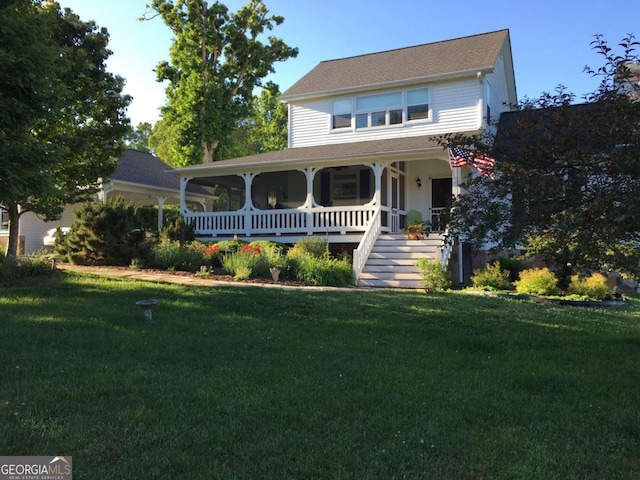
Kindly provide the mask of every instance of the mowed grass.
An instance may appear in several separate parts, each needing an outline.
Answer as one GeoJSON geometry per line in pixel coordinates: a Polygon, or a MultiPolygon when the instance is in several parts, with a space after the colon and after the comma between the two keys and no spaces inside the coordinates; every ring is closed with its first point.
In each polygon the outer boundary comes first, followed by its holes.
{"type": "Polygon", "coordinates": [[[640,302],[634,297],[627,307],[597,310],[537,304],[458,293],[323,291],[176,286],[61,273],[51,278],[29,279],[0,291],[0,455],[72,455],[75,479],[466,479],[627,479],[640,478],[640,302]],[[152,323],[145,322],[135,300],[159,298],[152,323]]]}

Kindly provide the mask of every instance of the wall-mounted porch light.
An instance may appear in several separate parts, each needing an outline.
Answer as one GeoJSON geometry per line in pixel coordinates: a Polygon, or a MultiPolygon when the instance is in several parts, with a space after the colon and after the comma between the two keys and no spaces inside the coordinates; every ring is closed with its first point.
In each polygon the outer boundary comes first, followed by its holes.
{"type": "Polygon", "coordinates": [[[421,188],[422,184],[420,177],[416,177],[416,184],[419,189],[421,188]]]}

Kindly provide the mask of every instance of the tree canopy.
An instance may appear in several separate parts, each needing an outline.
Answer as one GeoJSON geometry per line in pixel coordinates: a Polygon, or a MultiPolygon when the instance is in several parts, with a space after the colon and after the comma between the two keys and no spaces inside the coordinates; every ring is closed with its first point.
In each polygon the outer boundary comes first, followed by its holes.
{"type": "Polygon", "coordinates": [[[38,0],[9,0],[0,6],[2,25],[0,29],[0,165],[0,204],[9,211],[10,227],[7,255],[16,255],[19,215],[29,210],[47,219],[53,219],[61,213],[65,204],[81,201],[96,191],[100,179],[112,173],[121,150],[121,141],[129,124],[124,112],[131,99],[121,93],[125,81],[106,70],[105,61],[111,53],[107,48],[109,37],[107,30],[99,27],[93,22],[84,22],[68,8],[62,11],[56,1],[43,3],[38,0]]]}
{"type": "Polygon", "coordinates": [[[130,125],[124,139],[126,147],[129,148],[145,152],[151,152],[151,148],[149,142],[149,138],[153,128],[151,124],[147,122],[141,122],[134,128],[130,125]]]}
{"type": "MultiPolygon", "coordinates": [[[[287,148],[288,142],[288,111],[286,105],[277,100],[280,93],[275,85],[271,84],[261,90],[260,96],[254,96],[246,117],[240,120],[225,142],[219,146],[216,157],[221,160],[246,156],[272,151],[281,150],[287,148]]],[[[174,158],[172,147],[175,141],[175,129],[162,119],[153,126],[148,139],[149,147],[157,156],[170,165],[175,166],[181,166],[179,159],[174,158]]]]}
{"type": "Polygon", "coordinates": [[[297,49],[289,47],[281,39],[271,36],[265,37],[265,33],[284,21],[283,17],[271,14],[262,0],[252,0],[235,13],[230,13],[226,6],[217,1],[210,4],[202,0],[153,0],[150,6],[172,31],[175,38],[170,51],[170,62],[161,62],[157,68],[158,81],[168,80],[167,103],[162,110],[162,129],[170,133],[172,164],[182,166],[219,160],[219,148],[229,143],[241,120],[249,115],[254,89],[263,85],[264,78],[274,70],[274,64],[297,55],[297,49]]]}
{"type": "Polygon", "coordinates": [[[530,254],[540,254],[550,260],[566,284],[571,274],[595,270],[615,269],[632,274],[639,274],[640,260],[640,156],[640,87],[637,79],[633,80],[631,68],[640,66],[634,49],[638,44],[631,35],[620,43],[623,52],[617,55],[601,36],[597,36],[592,45],[603,59],[603,66],[596,69],[585,68],[586,72],[601,80],[597,90],[585,96],[583,104],[574,105],[575,96],[560,85],[553,93],[544,93],[537,99],[525,99],[514,112],[503,113],[496,134],[479,137],[448,137],[442,140],[445,145],[462,144],[490,153],[495,159],[495,180],[479,175],[469,180],[465,191],[454,204],[452,231],[477,247],[488,242],[500,249],[522,248],[530,254]]]}

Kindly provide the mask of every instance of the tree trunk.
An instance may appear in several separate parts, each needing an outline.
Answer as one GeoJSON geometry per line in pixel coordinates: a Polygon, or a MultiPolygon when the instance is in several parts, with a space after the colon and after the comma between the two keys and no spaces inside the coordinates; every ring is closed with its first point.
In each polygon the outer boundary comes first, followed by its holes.
{"type": "Polygon", "coordinates": [[[214,155],[218,145],[219,141],[212,142],[208,142],[204,141],[202,142],[203,150],[203,164],[213,163],[214,159],[214,155]]]}
{"type": "Polygon", "coordinates": [[[11,204],[6,206],[9,218],[9,234],[6,252],[5,252],[7,260],[15,261],[18,253],[19,243],[19,225],[20,213],[17,204],[11,204]]]}

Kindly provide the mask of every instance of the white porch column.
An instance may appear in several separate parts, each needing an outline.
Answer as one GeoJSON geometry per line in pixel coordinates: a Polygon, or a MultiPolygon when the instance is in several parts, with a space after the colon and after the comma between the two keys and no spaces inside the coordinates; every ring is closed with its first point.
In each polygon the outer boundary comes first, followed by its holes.
{"type": "Polygon", "coordinates": [[[108,198],[108,195],[112,192],[113,188],[113,187],[110,181],[109,183],[105,185],[104,183],[101,185],[101,189],[97,192],[97,196],[98,200],[102,202],[106,202],[108,198]]]}
{"type": "Polygon", "coordinates": [[[252,182],[256,175],[257,174],[251,173],[246,173],[241,175],[245,183],[245,203],[243,209],[249,210],[254,208],[252,200],[252,182]]]}
{"type": "MultiPolygon", "coordinates": [[[[391,164],[383,163],[377,163],[375,164],[366,164],[364,165],[372,169],[374,176],[374,187],[375,191],[371,201],[366,204],[369,206],[381,206],[381,198],[382,176],[385,168],[391,164]]],[[[390,185],[388,185],[388,191],[390,191],[390,185]]]]}
{"type": "Polygon", "coordinates": [[[157,228],[159,232],[162,229],[163,225],[163,211],[166,200],[166,197],[158,196],[157,195],[158,207],[158,211],[157,228]]]}
{"type": "Polygon", "coordinates": [[[320,168],[310,167],[306,167],[306,168],[298,170],[305,174],[306,182],[306,198],[304,203],[302,206],[306,211],[306,219],[307,235],[313,235],[313,212],[310,210],[320,206],[315,201],[313,194],[313,184],[316,173],[321,170],[320,168]]]}
{"type": "Polygon", "coordinates": [[[250,236],[252,228],[251,219],[251,212],[254,208],[252,200],[252,182],[256,175],[255,173],[245,173],[240,176],[244,179],[245,185],[245,203],[243,207],[244,212],[244,232],[246,236],[250,236]]]}
{"type": "Polygon", "coordinates": [[[452,172],[452,196],[457,197],[460,195],[461,191],[462,179],[461,168],[451,168],[452,172]]]}
{"type": "Polygon", "coordinates": [[[193,177],[180,177],[180,207],[181,213],[185,214],[188,213],[187,205],[186,200],[186,187],[188,183],[193,177]]]}
{"type": "Polygon", "coordinates": [[[306,182],[306,197],[305,201],[303,205],[304,208],[311,208],[319,206],[315,201],[313,194],[313,184],[316,173],[321,170],[320,168],[310,167],[298,170],[305,174],[306,182]]]}

